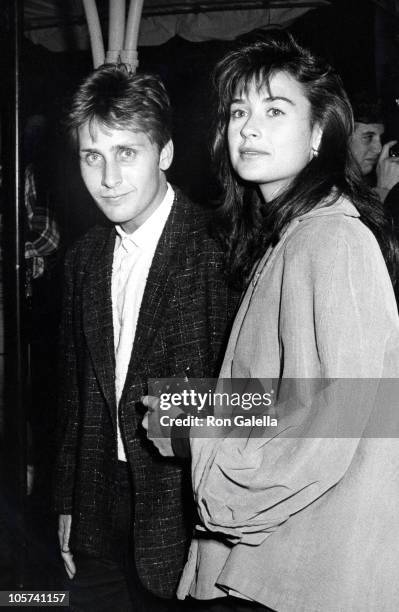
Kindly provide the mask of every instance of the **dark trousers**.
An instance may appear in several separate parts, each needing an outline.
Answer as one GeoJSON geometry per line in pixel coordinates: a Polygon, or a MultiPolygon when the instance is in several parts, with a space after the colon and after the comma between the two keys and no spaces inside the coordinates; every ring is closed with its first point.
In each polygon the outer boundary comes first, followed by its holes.
{"type": "Polygon", "coordinates": [[[170,603],[154,596],[143,587],[137,573],[134,562],[133,543],[127,535],[132,533],[132,487],[127,464],[119,461],[116,482],[117,487],[112,510],[112,531],[110,535],[112,543],[112,552],[108,558],[95,558],[81,554],[75,554],[76,573],[74,578],[68,582],[67,589],[70,593],[70,604],[72,612],[171,612],[170,603]]]}
{"type": "Polygon", "coordinates": [[[70,609],[74,612],[268,612],[269,609],[261,605],[233,597],[227,597],[214,600],[201,601],[188,598],[183,601],[173,600],[169,601],[158,598],[147,591],[142,585],[137,573],[134,561],[134,544],[127,534],[132,534],[132,487],[127,464],[119,461],[116,482],[116,492],[112,514],[112,533],[110,534],[113,544],[110,558],[95,558],[75,553],[76,575],[65,587],[70,593],[70,609]]]}

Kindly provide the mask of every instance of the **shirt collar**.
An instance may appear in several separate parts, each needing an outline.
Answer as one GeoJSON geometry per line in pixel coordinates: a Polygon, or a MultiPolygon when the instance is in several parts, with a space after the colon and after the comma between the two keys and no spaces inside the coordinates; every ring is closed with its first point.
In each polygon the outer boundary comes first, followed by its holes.
{"type": "Polygon", "coordinates": [[[136,230],[131,233],[126,233],[121,226],[117,225],[115,227],[117,234],[117,241],[115,247],[116,250],[121,247],[129,252],[133,247],[137,247],[143,250],[149,250],[155,247],[160,237],[172,207],[174,199],[174,190],[168,182],[167,184],[167,191],[161,203],[148,219],[136,230]]]}

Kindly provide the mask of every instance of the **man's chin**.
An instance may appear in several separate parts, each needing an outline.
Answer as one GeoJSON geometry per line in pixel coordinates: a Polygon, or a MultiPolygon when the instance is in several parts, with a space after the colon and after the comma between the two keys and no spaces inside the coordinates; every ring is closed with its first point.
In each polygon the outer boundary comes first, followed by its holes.
{"type": "Polygon", "coordinates": [[[363,175],[370,174],[375,168],[377,164],[378,158],[376,158],[372,160],[365,160],[361,166],[362,172],[363,175]]]}
{"type": "Polygon", "coordinates": [[[122,224],[125,220],[125,218],[124,217],[117,214],[109,213],[105,213],[102,209],[102,212],[107,219],[109,221],[114,224],[118,224],[118,225],[122,224]]]}
{"type": "Polygon", "coordinates": [[[132,217],[125,213],[127,212],[122,210],[122,207],[114,206],[109,206],[105,207],[103,206],[99,207],[104,216],[112,223],[120,225],[129,221],[132,217]]]}

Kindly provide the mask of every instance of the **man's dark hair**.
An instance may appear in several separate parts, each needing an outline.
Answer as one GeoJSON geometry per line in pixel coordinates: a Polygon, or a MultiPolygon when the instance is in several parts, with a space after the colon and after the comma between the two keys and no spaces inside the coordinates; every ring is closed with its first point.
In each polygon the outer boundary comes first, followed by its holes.
{"type": "Polygon", "coordinates": [[[373,123],[384,124],[382,108],[381,102],[374,97],[373,94],[362,91],[363,92],[358,92],[352,95],[350,99],[352,106],[355,123],[356,122],[367,124],[373,123]]]}
{"type": "Polygon", "coordinates": [[[89,129],[95,121],[108,128],[127,129],[145,132],[152,142],[156,143],[161,150],[171,138],[171,109],[169,97],[162,82],[157,76],[148,73],[134,74],[128,72],[123,65],[106,64],[95,70],[83,81],[73,97],[70,111],[66,121],[66,127],[71,136],[75,139],[77,131],[82,125],[89,123],[89,129]]]}

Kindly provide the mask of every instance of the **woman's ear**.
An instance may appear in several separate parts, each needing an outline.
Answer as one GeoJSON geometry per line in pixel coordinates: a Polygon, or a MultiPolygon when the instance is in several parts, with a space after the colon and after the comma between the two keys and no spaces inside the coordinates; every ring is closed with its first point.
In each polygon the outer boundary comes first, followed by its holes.
{"type": "Polygon", "coordinates": [[[162,149],[160,153],[160,157],[159,166],[161,170],[166,171],[170,166],[173,160],[174,150],[174,148],[172,140],[169,140],[165,146],[162,149]]]}
{"type": "Polygon", "coordinates": [[[316,157],[319,151],[321,141],[323,133],[323,129],[319,123],[317,123],[313,126],[312,133],[311,144],[311,148],[315,156],[316,154],[316,157]]]}

